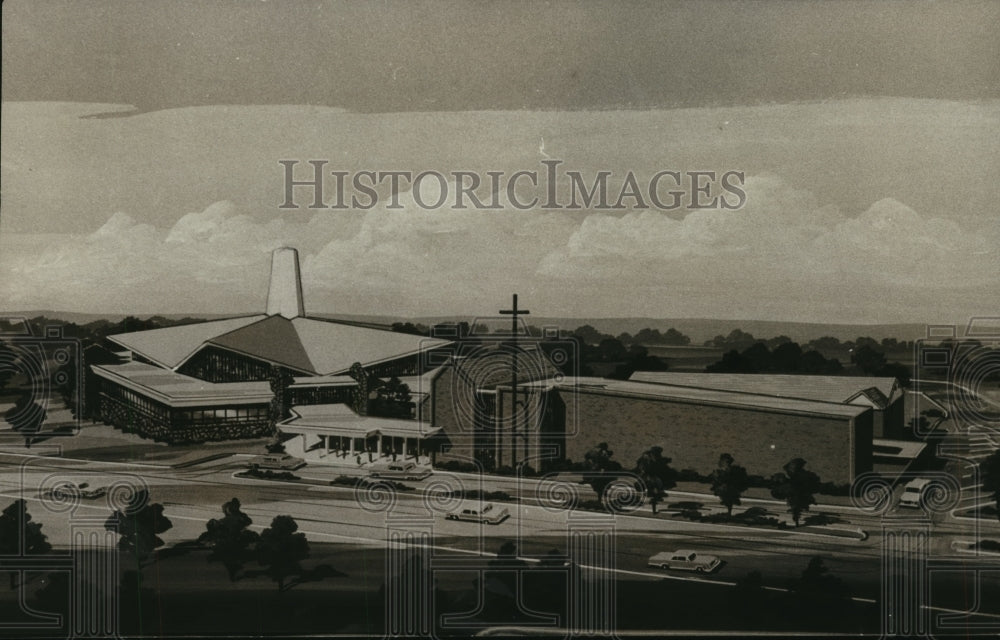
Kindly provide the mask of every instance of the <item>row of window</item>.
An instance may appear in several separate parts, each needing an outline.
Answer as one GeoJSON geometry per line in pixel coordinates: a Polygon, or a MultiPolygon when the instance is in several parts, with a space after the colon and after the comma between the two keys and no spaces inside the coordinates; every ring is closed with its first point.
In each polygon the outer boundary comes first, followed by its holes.
{"type": "Polygon", "coordinates": [[[184,423],[188,424],[214,422],[224,420],[241,422],[265,419],[269,416],[269,405],[256,405],[237,408],[195,409],[171,409],[136,392],[109,381],[104,381],[101,389],[107,396],[120,402],[132,410],[164,421],[169,417],[176,423],[184,423]]]}
{"type": "Polygon", "coordinates": [[[169,410],[166,406],[131,390],[109,381],[104,381],[102,391],[112,398],[120,401],[124,403],[132,409],[153,417],[163,419],[167,418],[169,410]]]}
{"type": "Polygon", "coordinates": [[[225,420],[242,422],[259,420],[267,418],[269,414],[269,407],[266,405],[237,408],[201,409],[193,410],[174,410],[172,417],[175,422],[191,424],[214,422],[225,420]]]}
{"type": "Polygon", "coordinates": [[[271,367],[268,363],[224,350],[206,347],[180,368],[180,373],[211,382],[256,381],[268,380],[271,373],[271,367]]]}

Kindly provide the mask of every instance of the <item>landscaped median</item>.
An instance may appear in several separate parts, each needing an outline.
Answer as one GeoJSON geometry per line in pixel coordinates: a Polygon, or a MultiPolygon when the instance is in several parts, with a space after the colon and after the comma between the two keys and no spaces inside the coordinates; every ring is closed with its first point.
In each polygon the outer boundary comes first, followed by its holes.
{"type": "Polygon", "coordinates": [[[950,547],[955,551],[965,553],[972,553],[978,555],[983,555],[1000,556],[1000,541],[985,539],[980,541],[970,540],[953,540],[950,547]]]}
{"type": "MultiPolygon", "coordinates": [[[[617,515],[657,519],[681,519],[703,524],[818,535],[860,541],[868,538],[867,532],[857,527],[850,526],[850,522],[835,514],[821,512],[808,515],[801,526],[793,526],[765,506],[753,506],[731,514],[719,505],[709,502],[711,496],[681,492],[684,499],[674,502],[666,502],[657,513],[641,509],[642,501],[627,509],[615,509],[604,502],[594,499],[573,501],[571,508],[577,510],[613,513],[617,515]]],[[[430,491],[441,497],[539,506],[541,502],[536,494],[540,480],[532,478],[515,478],[456,473],[439,473],[429,477],[426,486],[414,486],[393,480],[341,474],[330,480],[304,477],[289,471],[250,469],[233,474],[238,478],[349,488],[388,487],[397,492],[420,494],[430,491]],[[483,488],[479,489],[445,489],[435,485],[434,478],[453,476],[468,476],[483,488]]]]}

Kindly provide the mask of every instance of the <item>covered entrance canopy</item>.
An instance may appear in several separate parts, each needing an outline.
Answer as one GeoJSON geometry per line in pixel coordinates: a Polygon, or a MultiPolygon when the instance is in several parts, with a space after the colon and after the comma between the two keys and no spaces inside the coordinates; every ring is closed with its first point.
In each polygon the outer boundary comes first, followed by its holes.
{"type": "Polygon", "coordinates": [[[344,404],[295,405],[291,409],[292,416],[278,424],[279,429],[284,433],[302,436],[302,453],[322,449],[326,456],[334,451],[344,456],[354,456],[364,453],[370,458],[374,456],[396,455],[417,457],[421,451],[423,442],[440,432],[441,428],[433,428],[427,423],[422,421],[363,416],[357,414],[344,404]]]}

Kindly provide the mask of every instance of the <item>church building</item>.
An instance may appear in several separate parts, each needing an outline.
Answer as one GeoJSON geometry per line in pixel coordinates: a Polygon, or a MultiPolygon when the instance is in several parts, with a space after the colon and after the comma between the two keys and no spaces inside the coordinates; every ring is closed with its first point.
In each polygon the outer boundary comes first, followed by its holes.
{"type": "Polygon", "coordinates": [[[416,375],[422,353],[448,346],[449,341],[396,332],[375,325],[310,317],[305,314],[297,250],[283,247],[272,253],[271,277],[265,313],[109,336],[108,340],[130,353],[130,362],[90,366],[98,387],[95,393],[99,418],[123,430],[165,442],[182,443],[261,437],[271,433],[276,421],[288,415],[273,415],[277,392],[282,394],[280,406],[341,404],[350,402],[358,386],[358,372],[349,375],[357,362],[367,377],[387,378],[416,375]]]}

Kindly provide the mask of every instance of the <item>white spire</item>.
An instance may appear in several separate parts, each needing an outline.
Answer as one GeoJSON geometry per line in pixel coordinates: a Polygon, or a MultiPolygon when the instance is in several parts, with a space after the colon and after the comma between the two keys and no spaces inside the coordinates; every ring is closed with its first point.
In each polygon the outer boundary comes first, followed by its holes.
{"type": "Polygon", "coordinates": [[[271,274],[268,292],[266,315],[280,315],[288,319],[304,316],[304,306],[297,249],[282,247],[273,251],[272,256],[271,274]]]}

